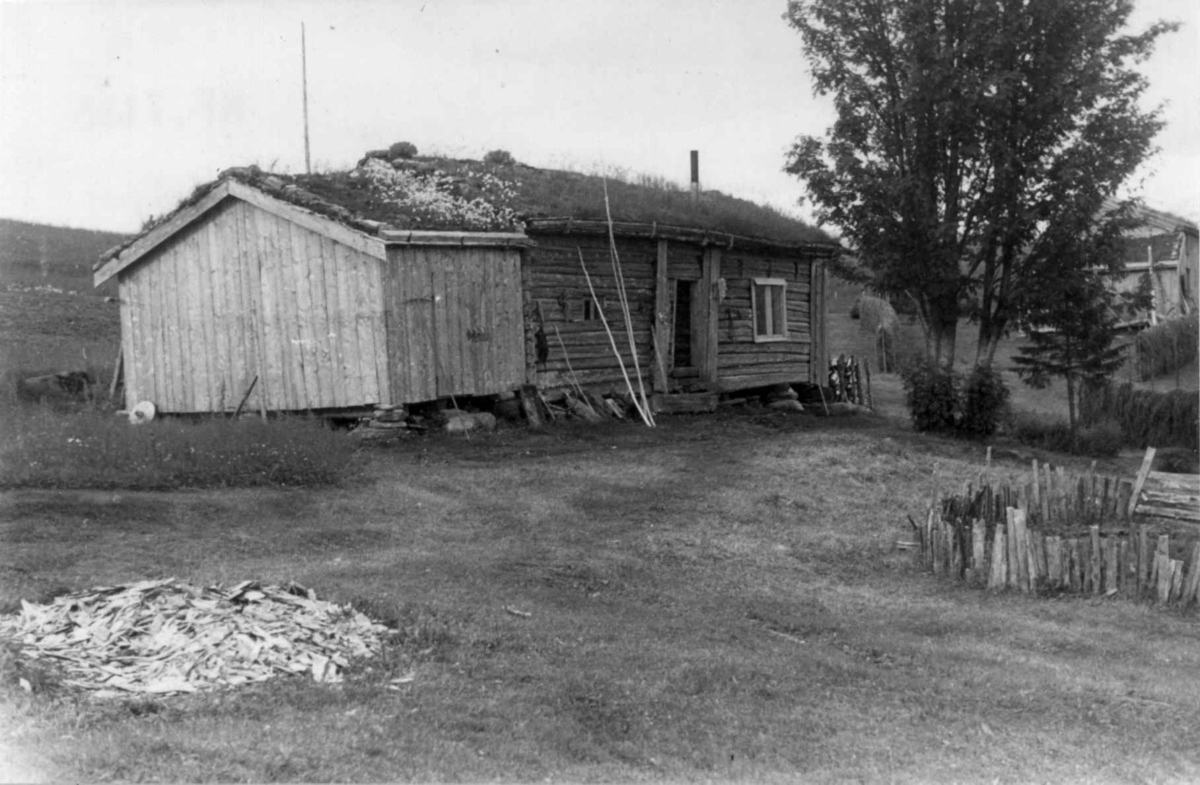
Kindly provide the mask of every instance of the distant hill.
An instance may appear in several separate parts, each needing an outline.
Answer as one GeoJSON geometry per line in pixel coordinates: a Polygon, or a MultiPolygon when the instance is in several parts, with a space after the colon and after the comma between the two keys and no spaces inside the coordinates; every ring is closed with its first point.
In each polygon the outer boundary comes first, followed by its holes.
{"type": "Polygon", "coordinates": [[[53,226],[0,218],[0,290],[46,287],[83,294],[104,296],[116,294],[110,283],[98,290],[92,286],[92,266],[103,252],[121,243],[127,237],[119,233],[53,226]]]}

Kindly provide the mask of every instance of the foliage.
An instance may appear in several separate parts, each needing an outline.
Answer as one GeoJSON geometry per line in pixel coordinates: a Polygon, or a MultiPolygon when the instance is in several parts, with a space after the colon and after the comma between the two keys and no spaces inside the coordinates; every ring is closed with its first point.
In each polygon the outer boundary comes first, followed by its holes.
{"type": "Polygon", "coordinates": [[[0,487],[167,489],[182,488],[272,486],[319,486],[337,483],[346,476],[354,448],[352,441],[317,422],[289,419],[276,421],[209,419],[194,422],[164,418],[142,426],[131,426],[125,418],[97,411],[64,413],[33,406],[28,412],[10,413],[10,435],[0,447],[0,487]]]}
{"type": "Polygon", "coordinates": [[[413,220],[422,225],[434,228],[450,227],[473,230],[515,229],[520,227],[520,220],[510,205],[516,193],[512,184],[489,173],[482,173],[473,184],[478,193],[467,192],[452,178],[439,170],[426,174],[407,169],[398,169],[381,160],[373,158],[368,160],[357,170],[370,185],[377,199],[392,203],[398,209],[413,216],[413,220]]]}
{"type": "Polygon", "coordinates": [[[1197,360],[1200,335],[1200,313],[1164,321],[1138,334],[1135,342],[1137,370],[1140,379],[1146,380],[1172,373],[1197,360]]]}
{"type": "Polygon", "coordinates": [[[1010,396],[1010,391],[1004,382],[1000,371],[991,366],[977,365],[967,378],[963,392],[962,418],[958,428],[966,435],[981,437],[991,436],[997,431],[1006,413],[1010,396]]]}
{"type": "Polygon", "coordinates": [[[786,170],[804,180],[820,221],[836,225],[872,273],[876,290],[913,297],[926,328],[928,354],[951,365],[960,315],[979,320],[978,361],[989,365],[1007,328],[1023,314],[1032,272],[1055,268],[1064,239],[1093,233],[1096,216],[1108,227],[1127,219],[1127,211],[1101,212],[1104,202],[1152,151],[1151,141],[1162,125],[1159,110],[1145,111],[1138,104],[1149,83],[1133,66],[1150,55],[1158,37],[1176,27],[1162,22],[1137,35],[1124,32],[1133,4],[1127,0],[1044,0],[1034,3],[996,3],[985,0],[919,0],[886,4],[873,0],[792,0],[785,18],[802,36],[817,94],[833,97],[838,119],[822,138],[801,136],[788,155],[786,170]]]}
{"type": "MultiPolygon", "coordinates": [[[[1039,390],[1048,386],[1052,377],[1065,378],[1068,401],[1069,425],[1074,430],[1077,420],[1077,398],[1082,385],[1097,386],[1110,378],[1123,364],[1124,346],[1114,345],[1118,321],[1123,308],[1117,306],[1116,297],[1096,271],[1082,266],[1088,257],[1086,253],[1072,270],[1051,270],[1035,276],[1037,294],[1031,297],[1028,318],[1035,327],[1029,334],[1030,345],[1021,347],[1018,356],[1013,357],[1017,372],[1025,382],[1039,390]]],[[[1065,249],[1064,254],[1070,256],[1072,249],[1065,249]]],[[[1080,248],[1090,245],[1085,241],[1080,248]]]]}
{"type": "Polygon", "coordinates": [[[1009,392],[999,371],[985,366],[976,366],[965,382],[957,372],[925,357],[915,359],[901,368],[901,378],[905,393],[905,399],[915,430],[948,433],[974,438],[990,436],[997,431],[1007,412],[1009,392]]]}
{"type": "Polygon", "coordinates": [[[411,143],[406,141],[402,141],[393,144],[388,148],[387,152],[389,159],[412,159],[417,155],[418,151],[417,147],[411,143]]]}
{"type": "Polygon", "coordinates": [[[483,159],[483,163],[495,166],[513,166],[516,162],[512,155],[508,151],[501,149],[497,149],[488,152],[483,159]]]}
{"type": "Polygon", "coordinates": [[[1150,446],[1160,447],[1176,446],[1189,448],[1194,451],[1200,448],[1200,398],[1195,391],[1177,390],[1162,392],[1137,388],[1128,383],[1118,385],[1108,384],[1085,387],[1080,397],[1080,420],[1086,424],[1108,421],[1116,422],[1128,443],[1141,447],[1150,446]]]}
{"type": "Polygon", "coordinates": [[[1024,414],[1014,418],[1010,426],[1011,436],[1021,443],[1041,449],[1100,458],[1116,456],[1126,442],[1120,429],[1110,423],[1101,423],[1088,428],[1076,428],[1073,433],[1069,423],[1061,419],[1049,419],[1040,416],[1024,414]]]}
{"type": "Polygon", "coordinates": [[[957,373],[925,358],[916,360],[900,370],[905,393],[905,398],[915,431],[953,432],[958,429],[962,411],[961,382],[957,373]]]}

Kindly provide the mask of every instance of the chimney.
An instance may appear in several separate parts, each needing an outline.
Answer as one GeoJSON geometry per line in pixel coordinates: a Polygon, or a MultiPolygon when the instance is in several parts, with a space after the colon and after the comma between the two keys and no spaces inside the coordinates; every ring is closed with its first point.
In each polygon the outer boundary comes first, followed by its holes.
{"type": "Polygon", "coordinates": [[[691,177],[690,186],[693,204],[698,203],[699,195],[699,154],[698,150],[690,150],[691,177]]]}

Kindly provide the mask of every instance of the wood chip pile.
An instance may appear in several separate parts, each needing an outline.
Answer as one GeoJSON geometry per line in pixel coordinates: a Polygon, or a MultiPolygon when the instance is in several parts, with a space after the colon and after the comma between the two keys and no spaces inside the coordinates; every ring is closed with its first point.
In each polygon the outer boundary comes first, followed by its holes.
{"type": "Polygon", "coordinates": [[[349,607],[317,600],[312,591],[296,585],[264,586],[249,580],[226,590],[219,587],[198,588],[171,578],[63,595],[44,607],[23,602],[21,614],[0,618],[0,634],[19,642],[24,657],[59,664],[66,674],[63,684],[90,691],[96,699],[146,694],[175,694],[262,681],[280,673],[310,674],[317,682],[337,682],[351,658],[373,656],[389,629],[349,607]]]}

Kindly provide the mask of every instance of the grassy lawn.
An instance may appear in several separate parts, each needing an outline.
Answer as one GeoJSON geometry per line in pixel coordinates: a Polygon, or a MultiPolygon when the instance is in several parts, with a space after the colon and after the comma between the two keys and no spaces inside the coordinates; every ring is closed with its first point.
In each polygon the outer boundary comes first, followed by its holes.
{"type": "Polygon", "coordinates": [[[1029,782],[1193,781],[1200,778],[1200,629],[1194,616],[1124,602],[994,595],[958,588],[918,572],[894,543],[909,536],[905,516],[921,514],[935,488],[954,488],[982,471],[983,446],[919,436],[881,416],[834,420],[749,412],[663,419],[655,431],[628,424],[420,439],[368,454],[359,477],[333,489],[160,492],[15,490],[0,495],[0,608],[61,591],[172,575],[193,583],[294,580],[396,625],[400,632],[381,657],[364,662],[338,686],[284,678],[250,688],[150,702],[93,704],[55,690],[52,676],[26,671],[0,654],[0,758],[26,779],[222,781],[570,780],[1029,782]],[[31,695],[14,686],[19,671],[37,686],[31,695]],[[415,678],[396,692],[387,683],[411,671],[415,678]]]}

